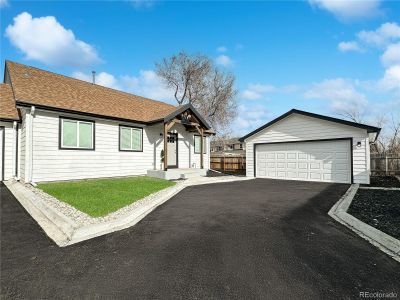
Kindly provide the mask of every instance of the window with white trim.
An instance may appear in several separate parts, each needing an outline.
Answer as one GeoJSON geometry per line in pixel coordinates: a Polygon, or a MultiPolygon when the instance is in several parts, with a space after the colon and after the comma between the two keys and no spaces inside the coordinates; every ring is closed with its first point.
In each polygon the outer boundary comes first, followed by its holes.
{"type": "Polygon", "coordinates": [[[94,150],[94,122],[88,121],[61,118],[61,141],[60,143],[61,149],[79,149],[94,150]]]}
{"type": "Polygon", "coordinates": [[[143,133],[143,129],[141,128],[132,127],[120,126],[120,151],[142,151],[143,147],[142,143],[143,141],[142,137],[143,133]]]}
{"type": "MultiPolygon", "coordinates": [[[[194,135],[194,153],[196,154],[200,154],[201,144],[201,136],[197,135],[194,135]]],[[[203,137],[203,153],[206,154],[207,152],[206,137],[203,137]]]]}

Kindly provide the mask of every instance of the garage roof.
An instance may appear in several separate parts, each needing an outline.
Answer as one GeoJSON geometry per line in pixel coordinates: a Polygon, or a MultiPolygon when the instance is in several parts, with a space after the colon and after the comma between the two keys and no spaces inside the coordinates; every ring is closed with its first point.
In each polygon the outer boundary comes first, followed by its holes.
{"type": "Polygon", "coordinates": [[[364,124],[354,122],[336,118],[318,114],[308,112],[296,109],[292,109],[284,114],[262,126],[244,136],[239,139],[242,142],[249,137],[270,126],[292,114],[298,114],[310,117],[316,118],[341,124],[359,128],[367,130],[368,133],[376,133],[376,138],[381,130],[381,128],[376,127],[364,124]]]}

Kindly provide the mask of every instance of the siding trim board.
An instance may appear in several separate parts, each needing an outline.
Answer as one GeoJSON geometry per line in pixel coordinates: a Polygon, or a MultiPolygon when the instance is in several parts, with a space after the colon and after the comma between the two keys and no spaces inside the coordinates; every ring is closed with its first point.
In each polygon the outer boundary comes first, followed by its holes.
{"type": "Polygon", "coordinates": [[[334,141],[345,140],[349,141],[350,151],[350,165],[351,169],[350,171],[351,177],[351,181],[352,185],[354,183],[353,166],[353,138],[351,137],[347,137],[345,138],[341,138],[321,139],[303,140],[293,141],[289,141],[269,142],[257,143],[253,143],[253,169],[254,177],[256,177],[257,158],[256,153],[256,149],[258,145],[263,145],[282,144],[302,143],[313,142],[319,142],[334,141]]]}
{"type": "Polygon", "coordinates": [[[18,162],[19,146],[18,140],[19,138],[18,132],[19,126],[18,122],[16,125],[15,145],[15,172],[14,176],[17,177],[18,177],[18,166],[19,160],[18,162]]]}
{"type": "Polygon", "coordinates": [[[2,131],[2,155],[1,159],[2,163],[1,178],[1,180],[5,180],[5,135],[6,133],[5,126],[0,126],[0,130],[2,131]]]}

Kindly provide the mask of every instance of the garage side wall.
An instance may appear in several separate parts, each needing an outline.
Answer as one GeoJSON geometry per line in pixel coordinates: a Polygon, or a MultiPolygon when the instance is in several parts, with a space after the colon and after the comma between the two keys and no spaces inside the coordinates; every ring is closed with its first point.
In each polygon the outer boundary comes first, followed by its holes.
{"type": "Polygon", "coordinates": [[[283,142],[341,138],[353,138],[353,177],[354,183],[369,183],[369,152],[366,150],[369,145],[368,135],[366,130],[319,119],[296,114],[292,114],[269,127],[259,132],[245,140],[246,144],[246,174],[249,178],[254,176],[254,143],[262,143],[283,142]],[[362,142],[360,147],[356,146],[358,142],[362,142]]]}

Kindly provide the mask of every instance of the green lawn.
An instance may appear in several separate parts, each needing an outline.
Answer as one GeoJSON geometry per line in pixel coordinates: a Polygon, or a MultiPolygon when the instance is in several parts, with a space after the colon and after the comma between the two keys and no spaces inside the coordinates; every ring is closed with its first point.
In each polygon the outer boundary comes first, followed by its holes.
{"type": "Polygon", "coordinates": [[[153,193],[174,185],[175,182],[144,176],[135,177],[112,179],[89,180],[69,182],[47,183],[38,184],[38,188],[58,199],[93,217],[98,217],[106,215],[134,202],[153,193]]]}

